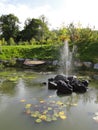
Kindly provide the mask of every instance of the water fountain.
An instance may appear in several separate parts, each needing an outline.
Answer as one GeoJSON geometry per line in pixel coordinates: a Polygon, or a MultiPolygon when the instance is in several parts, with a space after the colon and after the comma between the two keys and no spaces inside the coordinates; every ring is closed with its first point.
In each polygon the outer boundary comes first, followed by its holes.
{"type": "Polygon", "coordinates": [[[67,76],[71,74],[72,72],[72,53],[69,49],[68,41],[66,40],[64,43],[64,45],[62,49],[61,50],[61,54],[60,67],[60,71],[59,69],[60,73],[66,74],[65,75],[67,76]]]}
{"type": "MultiPolygon", "coordinates": [[[[53,78],[48,79],[48,88],[51,89],[57,89],[57,93],[64,94],[71,94],[73,92],[77,92],[82,93],[87,91],[88,81],[86,80],[82,80],[82,81],[77,78],[76,76],[72,75],[72,71],[71,73],[72,67],[72,55],[73,53],[69,51],[68,41],[65,41],[64,44],[63,48],[61,52],[60,68],[60,70],[59,68],[60,73],[61,74],[57,75],[53,78]]],[[[74,52],[74,49],[73,50],[74,52]]]]}

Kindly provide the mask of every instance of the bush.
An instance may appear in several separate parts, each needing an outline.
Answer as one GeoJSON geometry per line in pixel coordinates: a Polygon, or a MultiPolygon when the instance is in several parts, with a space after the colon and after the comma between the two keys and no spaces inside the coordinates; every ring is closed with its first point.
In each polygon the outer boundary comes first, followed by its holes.
{"type": "Polygon", "coordinates": [[[6,60],[10,60],[14,58],[28,58],[32,59],[34,58],[47,60],[51,59],[49,60],[58,59],[59,57],[59,46],[44,45],[40,46],[42,45],[24,45],[26,46],[22,45],[18,45],[20,46],[2,46],[2,53],[0,55],[0,59],[4,60],[8,59],[6,60]]]}
{"type": "Polygon", "coordinates": [[[13,38],[11,37],[9,40],[8,44],[11,45],[15,45],[16,44],[13,38]]]}

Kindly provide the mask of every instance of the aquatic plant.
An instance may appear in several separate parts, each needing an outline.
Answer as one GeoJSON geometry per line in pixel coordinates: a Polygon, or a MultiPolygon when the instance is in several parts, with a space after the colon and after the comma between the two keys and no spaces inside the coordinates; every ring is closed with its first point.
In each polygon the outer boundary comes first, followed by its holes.
{"type": "Polygon", "coordinates": [[[25,114],[26,114],[33,118],[33,119],[35,123],[48,122],[57,121],[58,119],[65,120],[67,117],[66,110],[66,106],[70,105],[71,106],[77,106],[77,104],[75,103],[66,103],[66,104],[63,102],[59,100],[54,100],[52,96],[49,96],[47,100],[42,99],[38,101],[35,103],[36,102],[30,103],[26,103],[28,102],[24,99],[21,99],[20,102],[24,103],[24,107],[25,111],[24,109],[25,114]]]}

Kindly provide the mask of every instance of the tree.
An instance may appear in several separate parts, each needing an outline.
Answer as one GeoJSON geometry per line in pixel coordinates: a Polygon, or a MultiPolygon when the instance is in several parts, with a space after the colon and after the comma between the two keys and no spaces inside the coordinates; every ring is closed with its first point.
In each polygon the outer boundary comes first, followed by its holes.
{"type": "Polygon", "coordinates": [[[39,33],[39,29],[41,21],[37,19],[33,18],[34,19],[28,19],[25,21],[25,25],[23,30],[21,32],[21,37],[23,41],[29,41],[33,38],[34,38],[38,40],[39,33]]]}
{"type": "Polygon", "coordinates": [[[68,27],[67,26],[68,33],[70,37],[70,40],[73,44],[77,38],[77,32],[76,28],[73,23],[70,23],[68,27]]]}
{"type": "Polygon", "coordinates": [[[42,40],[46,40],[48,36],[49,33],[48,22],[47,18],[43,15],[42,15],[38,18],[41,20],[41,24],[40,28],[41,32],[41,36],[42,40]]]}
{"type": "Polygon", "coordinates": [[[64,42],[65,40],[69,40],[69,37],[68,30],[64,25],[63,27],[59,29],[59,35],[58,35],[60,40],[64,42]]]}
{"type": "Polygon", "coordinates": [[[7,42],[11,37],[15,39],[15,41],[19,31],[19,24],[18,26],[19,22],[19,19],[15,16],[12,14],[8,14],[10,15],[2,15],[0,18],[0,29],[1,37],[4,37],[7,42]]]}
{"type": "Polygon", "coordinates": [[[27,41],[25,40],[29,41],[33,38],[38,41],[40,41],[46,37],[45,34],[46,34],[46,30],[48,30],[47,26],[44,24],[46,23],[44,23],[39,19],[31,18],[33,19],[28,19],[25,21],[25,25],[23,30],[21,32],[21,37],[23,41],[27,41]]]}

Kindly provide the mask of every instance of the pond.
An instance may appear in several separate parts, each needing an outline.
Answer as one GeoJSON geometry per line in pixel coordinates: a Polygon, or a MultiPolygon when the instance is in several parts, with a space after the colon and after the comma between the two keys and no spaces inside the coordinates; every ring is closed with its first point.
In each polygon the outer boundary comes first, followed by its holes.
{"type": "Polygon", "coordinates": [[[60,130],[58,129],[65,130],[93,130],[91,129],[97,130],[98,128],[98,83],[97,81],[93,82],[92,81],[90,82],[88,91],[86,93],[80,94],[72,93],[71,95],[65,96],[58,96],[55,90],[48,90],[48,88],[47,84],[42,83],[47,82],[48,78],[55,76],[57,74],[54,72],[35,72],[31,70],[21,70],[9,69],[1,72],[0,73],[0,130],[33,130],[60,130]]]}

